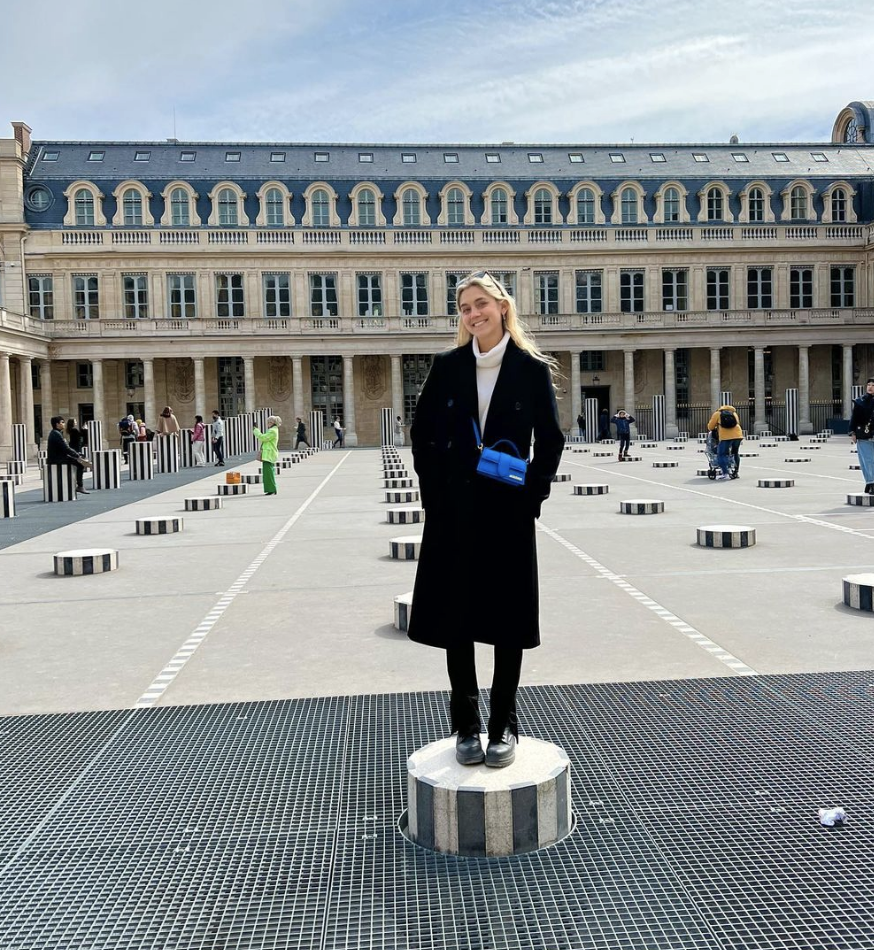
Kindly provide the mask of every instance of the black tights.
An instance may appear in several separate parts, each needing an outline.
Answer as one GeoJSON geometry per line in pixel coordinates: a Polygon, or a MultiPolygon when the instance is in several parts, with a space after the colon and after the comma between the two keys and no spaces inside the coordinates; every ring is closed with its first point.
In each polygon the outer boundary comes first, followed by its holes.
{"type": "MultiPolygon", "coordinates": [[[[499,739],[505,727],[509,726],[514,735],[518,735],[515,698],[520,679],[523,653],[521,648],[494,646],[495,665],[490,697],[490,716],[488,730],[490,739],[499,739]]],[[[478,697],[478,686],[475,663],[475,649],[473,642],[447,649],[447,667],[452,691],[451,714],[453,732],[473,728],[475,722],[464,722],[465,711],[470,712],[470,701],[478,697]]],[[[478,722],[478,713],[474,710],[473,714],[478,722]]]]}

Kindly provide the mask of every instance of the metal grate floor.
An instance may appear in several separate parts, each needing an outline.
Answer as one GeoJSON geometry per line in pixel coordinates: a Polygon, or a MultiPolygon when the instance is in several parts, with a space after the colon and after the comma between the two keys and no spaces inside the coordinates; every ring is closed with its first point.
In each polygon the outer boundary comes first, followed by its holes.
{"type": "Polygon", "coordinates": [[[613,950],[797,950],[874,948],[874,672],[864,672],[522,689],[522,726],[563,746],[572,758],[576,831],[554,848],[520,857],[494,860],[457,859],[425,852],[403,839],[395,824],[405,805],[405,759],[411,750],[444,734],[444,693],[423,693],[231,704],[0,719],[0,946],[5,950],[218,950],[290,948],[613,950]],[[832,831],[817,824],[817,808],[838,804],[848,809],[848,824],[832,831]]]}

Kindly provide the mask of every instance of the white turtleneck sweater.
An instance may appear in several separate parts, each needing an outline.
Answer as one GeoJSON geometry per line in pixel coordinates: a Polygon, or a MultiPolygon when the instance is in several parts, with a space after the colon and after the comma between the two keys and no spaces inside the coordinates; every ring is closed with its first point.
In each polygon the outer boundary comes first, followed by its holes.
{"type": "Polygon", "coordinates": [[[480,352],[476,338],[473,339],[473,350],[476,366],[476,381],[477,385],[480,432],[484,434],[490,403],[500,370],[501,365],[510,337],[509,332],[505,331],[500,342],[485,354],[480,352]]]}

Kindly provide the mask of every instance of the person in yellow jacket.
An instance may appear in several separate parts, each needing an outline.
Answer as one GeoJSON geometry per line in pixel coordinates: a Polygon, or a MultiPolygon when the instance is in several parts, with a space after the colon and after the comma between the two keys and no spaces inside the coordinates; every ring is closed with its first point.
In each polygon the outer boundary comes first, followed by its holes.
{"type": "Polygon", "coordinates": [[[260,443],[260,456],[262,464],[262,479],[265,495],[277,495],[277,489],[275,470],[275,465],[279,458],[278,444],[279,436],[279,428],[282,422],[281,418],[277,416],[270,416],[267,420],[267,431],[262,433],[258,427],[253,428],[253,433],[260,443]]]}
{"type": "Polygon", "coordinates": [[[727,404],[719,407],[713,414],[708,424],[708,431],[718,430],[719,442],[717,454],[717,459],[721,472],[716,476],[716,480],[724,480],[730,478],[730,469],[729,456],[734,456],[735,460],[734,478],[738,477],[739,471],[739,448],[744,436],[735,407],[727,404]]]}

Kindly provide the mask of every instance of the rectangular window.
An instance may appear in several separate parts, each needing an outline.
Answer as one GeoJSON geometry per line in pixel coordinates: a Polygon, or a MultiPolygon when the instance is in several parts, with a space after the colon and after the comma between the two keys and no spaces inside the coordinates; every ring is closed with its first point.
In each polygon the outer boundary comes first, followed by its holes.
{"type": "Polygon", "coordinates": [[[134,157],[134,162],[148,162],[150,159],[150,151],[136,151],[134,157]]]}
{"type": "Polygon", "coordinates": [[[239,163],[241,159],[241,153],[238,151],[230,151],[226,152],[225,159],[226,162],[235,163],[239,163]]]}
{"type": "Polygon", "coordinates": [[[170,274],[168,278],[168,290],[170,319],[193,319],[197,317],[196,306],[196,287],[194,274],[170,274]]]}
{"type": "Polygon", "coordinates": [[[831,306],[837,308],[853,307],[855,295],[854,291],[855,273],[854,267],[835,266],[830,268],[831,292],[831,306]]]}
{"type": "Polygon", "coordinates": [[[650,158],[653,163],[666,163],[666,158],[663,153],[650,153],[650,158]]]}
{"type": "Polygon", "coordinates": [[[401,157],[403,163],[416,163],[416,153],[412,152],[402,152],[401,157]]]}
{"type": "Polygon", "coordinates": [[[245,316],[243,274],[216,274],[215,278],[216,288],[216,305],[218,318],[233,318],[245,316]]]}
{"type": "Polygon", "coordinates": [[[778,152],[774,152],[772,155],[775,161],[781,163],[789,163],[789,158],[786,153],[778,152]]]}
{"type": "Polygon", "coordinates": [[[418,397],[430,370],[433,360],[433,355],[403,355],[402,361],[403,400],[404,404],[404,424],[411,424],[415,413],[418,397]]]}
{"type": "Polygon", "coordinates": [[[825,153],[821,152],[812,152],[811,155],[812,159],[816,162],[828,162],[829,160],[825,153]]]}
{"type": "Polygon", "coordinates": [[[663,269],[662,274],[662,308],[666,311],[682,312],[688,310],[688,271],[684,269],[663,269]]]}
{"type": "Polygon", "coordinates": [[[748,163],[749,161],[748,156],[744,153],[737,152],[731,154],[736,163],[748,163]]]}
{"type": "Polygon", "coordinates": [[[403,314],[409,316],[425,316],[429,315],[428,297],[427,274],[423,273],[404,273],[400,274],[401,282],[401,305],[403,314]]]}
{"type": "MultiPolygon", "coordinates": [[[[341,356],[330,356],[318,357],[312,356],[310,360],[311,382],[311,397],[313,411],[322,411],[325,427],[330,426],[334,417],[343,418],[343,361],[341,356]]],[[[315,445],[322,441],[324,433],[308,432],[315,445]]]]}
{"type": "Polygon", "coordinates": [[[623,163],[627,162],[623,153],[609,153],[609,156],[612,163],[623,163]]]}
{"type": "Polygon", "coordinates": [[[125,361],[125,387],[128,389],[135,389],[144,387],[144,369],[142,361],[125,361]]]}
{"type": "Polygon", "coordinates": [[[42,276],[32,276],[28,278],[29,306],[29,316],[39,319],[48,320],[53,319],[53,277],[46,275],[42,276]]]}
{"type": "Polygon", "coordinates": [[[446,274],[446,313],[451,316],[457,314],[456,289],[459,282],[468,274],[465,273],[451,272],[446,274]]]}
{"type": "Polygon", "coordinates": [[[580,371],[588,373],[604,371],[606,366],[604,351],[589,351],[583,350],[580,354],[580,371]]]}
{"type": "Polygon", "coordinates": [[[324,151],[318,151],[314,153],[314,161],[318,163],[324,163],[329,162],[330,156],[328,152],[324,151]]]}
{"type": "Polygon", "coordinates": [[[538,315],[549,315],[558,314],[560,298],[559,293],[559,274],[555,272],[539,272],[534,275],[535,283],[535,291],[537,299],[538,315]]]}
{"type": "Polygon", "coordinates": [[[637,313],[644,311],[644,270],[623,270],[620,274],[620,311],[625,312],[637,313]]]}
{"type": "Polygon", "coordinates": [[[501,283],[508,292],[509,295],[515,299],[516,295],[516,272],[506,272],[490,271],[493,277],[501,283]]]}
{"type": "Polygon", "coordinates": [[[73,275],[73,289],[74,319],[78,320],[99,319],[99,292],[97,275],[73,275]]]}
{"type": "Polygon", "coordinates": [[[449,152],[443,154],[444,163],[458,163],[459,161],[458,153],[447,153],[449,152]]]}
{"type": "Polygon", "coordinates": [[[703,153],[693,153],[693,158],[696,163],[709,163],[709,158],[707,154],[703,153]]]}
{"type": "Polygon", "coordinates": [[[290,288],[290,275],[286,273],[276,273],[274,274],[264,274],[262,278],[264,305],[264,318],[283,318],[291,316],[290,288]]]}
{"type": "Polygon", "coordinates": [[[712,268],[707,270],[707,309],[712,311],[729,309],[730,270],[726,268],[712,268]]]}
{"type": "Polygon", "coordinates": [[[105,152],[102,150],[93,150],[89,152],[88,161],[91,162],[102,162],[105,157],[105,152]]]}
{"type": "Polygon", "coordinates": [[[374,156],[372,152],[358,152],[358,159],[359,163],[373,163],[374,159],[374,156]]]}
{"type": "Polygon", "coordinates": [[[194,162],[196,158],[196,151],[188,150],[181,151],[179,160],[182,162],[194,162]]]}
{"type": "Polygon", "coordinates": [[[35,390],[41,390],[41,376],[42,364],[35,361],[31,365],[31,378],[32,388],[35,390]]]}
{"type": "Polygon", "coordinates": [[[772,284],[772,270],[769,266],[760,268],[748,268],[747,293],[747,305],[749,309],[771,309],[773,305],[772,284]]]}
{"type": "Polygon", "coordinates": [[[529,163],[543,163],[543,157],[542,153],[528,152],[528,159],[529,163]]]}
{"type": "Polygon", "coordinates": [[[584,163],[584,157],[582,153],[576,152],[572,152],[567,154],[568,156],[570,163],[575,164],[584,163]]]}
{"type": "Polygon", "coordinates": [[[270,157],[271,163],[282,163],[286,161],[286,153],[283,151],[272,151],[270,157]]]}
{"type": "Polygon", "coordinates": [[[593,270],[576,271],[576,313],[602,313],[602,272],[593,270]]]}
{"type": "Polygon", "coordinates": [[[382,317],[384,313],[381,288],[381,275],[377,273],[358,274],[356,279],[357,291],[358,315],[362,317],[382,317]]]}
{"type": "Polygon", "coordinates": [[[137,319],[145,319],[149,317],[148,298],[148,286],[146,274],[138,274],[136,275],[122,275],[124,318],[128,320],[137,319]]]}
{"type": "Polygon", "coordinates": [[[80,362],[76,364],[76,384],[78,389],[89,389],[93,388],[93,375],[92,364],[89,362],[80,362]]]}
{"type": "Polygon", "coordinates": [[[809,309],[813,307],[813,269],[805,267],[793,267],[790,271],[790,309],[809,309]]]}
{"type": "Polygon", "coordinates": [[[499,153],[490,153],[486,152],[485,155],[487,163],[501,163],[501,157],[499,153]]]}
{"type": "Polygon", "coordinates": [[[309,274],[311,317],[336,317],[338,313],[338,308],[336,282],[336,274],[309,274]]]}
{"type": "Polygon", "coordinates": [[[59,158],[59,151],[53,150],[47,150],[42,157],[42,162],[57,162],[59,158]]]}

